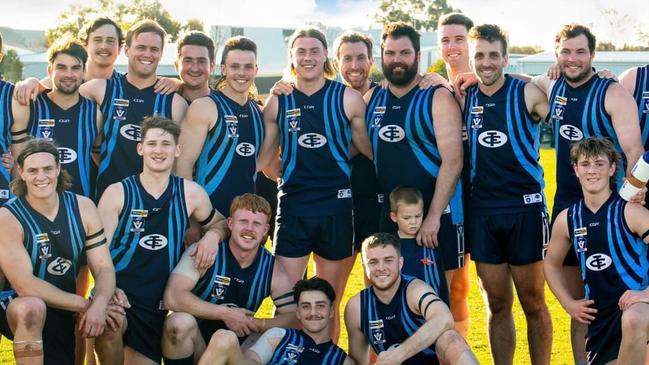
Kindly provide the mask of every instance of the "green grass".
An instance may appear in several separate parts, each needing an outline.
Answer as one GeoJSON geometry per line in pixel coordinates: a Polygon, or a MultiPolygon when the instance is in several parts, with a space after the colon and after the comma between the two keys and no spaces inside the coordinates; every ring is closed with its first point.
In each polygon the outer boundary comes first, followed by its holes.
{"type": "MultiPolygon", "coordinates": [[[[477,356],[481,364],[492,364],[491,360],[486,328],[486,315],[485,304],[479,289],[475,266],[471,263],[471,288],[469,298],[471,313],[471,327],[468,341],[472,349],[477,356]]],[[[551,364],[564,365],[573,364],[572,359],[569,334],[569,317],[560,305],[552,293],[546,288],[547,303],[553,320],[553,343],[551,364]]],[[[519,304],[515,299],[514,309],[517,343],[514,364],[530,364],[528,353],[525,318],[519,304]]],[[[554,150],[541,150],[541,162],[545,169],[546,189],[546,194],[549,204],[553,201],[555,186],[555,169],[554,150]]],[[[348,283],[343,300],[341,310],[350,297],[358,292],[364,287],[362,278],[363,274],[359,258],[356,263],[348,283]]],[[[0,345],[0,364],[14,364],[10,341],[3,339],[0,345]]],[[[266,301],[260,310],[262,316],[269,316],[271,308],[271,303],[266,301]]],[[[341,347],[347,349],[347,333],[343,326],[340,341],[341,347]]]]}

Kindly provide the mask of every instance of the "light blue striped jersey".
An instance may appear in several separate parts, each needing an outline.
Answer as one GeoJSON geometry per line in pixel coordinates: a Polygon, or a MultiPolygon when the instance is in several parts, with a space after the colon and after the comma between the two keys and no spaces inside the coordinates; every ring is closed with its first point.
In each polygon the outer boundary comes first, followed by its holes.
{"type": "Polygon", "coordinates": [[[310,336],[301,330],[291,329],[287,329],[285,334],[275,349],[272,358],[267,364],[272,365],[342,365],[347,357],[346,353],[331,340],[317,345],[310,336]]]}
{"type": "MultiPolygon", "coordinates": [[[[0,154],[3,154],[7,152],[11,143],[11,128],[13,124],[12,107],[12,97],[14,88],[13,84],[0,80],[0,154]]],[[[11,179],[10,172],[3,167],[0,166],[0,206],[12,197],[9,186],[11,179]]]]}

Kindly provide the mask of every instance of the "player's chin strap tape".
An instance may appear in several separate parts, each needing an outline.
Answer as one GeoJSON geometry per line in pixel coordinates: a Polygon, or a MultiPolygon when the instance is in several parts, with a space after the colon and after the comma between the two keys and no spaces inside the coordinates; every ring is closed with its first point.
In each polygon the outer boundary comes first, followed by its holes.
{"type": "Polygon", "coordinates": [[[91,240],[95,238],[100,236],[100,235],[104,233],[104,229],[102,227],[100,230],[92,234],[87,236],[86,239],[87,240],[91,240]]]}
{"type": "Polygon", "coordinates": [[[641,239],[644,240],[649,234],[649,228],[646,232],[645,230],[645,233],[642,234],[641,239]]]}
{"type": "Polygon", "coordinates": [[[107,243],[107,242],[106,238],[103,238],[103,239],[96,243],[86,246],[85,245],[85,250],[88,251],[101,246],[107,243]]]}
{"type": "Polygon", "coordinates": [[[213,208],[208,217],[204,220],[198,223],[202,226],[205,226],[210,223],[217,211],[213,208]]]}
{"type": "Polygon", "coordinates": [[[13,344],[14,350],[14,354],[15,358],[36,357],[43,356],[43,351],[42,340],[27,340],[23,341],[15,341],[13,344]]]}

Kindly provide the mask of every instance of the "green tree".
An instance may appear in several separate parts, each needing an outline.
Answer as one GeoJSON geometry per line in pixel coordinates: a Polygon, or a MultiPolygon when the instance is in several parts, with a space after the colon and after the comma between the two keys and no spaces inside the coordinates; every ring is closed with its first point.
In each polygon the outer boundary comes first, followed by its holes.
{"type": "Polygon", "coordinates": [[[437,30],[438,19],[444,14],[452,12],[459,12],[460,10],[452,7],[447,4],[447,0],[382,0],[374,17],[379,22],[384,23],[398,21],[403,21],[412,25],[418,30],[437,30]]]}
{"type": "Polygon", "coordinates": [[[22,80],[22,75],[23,65],[20,61],[18,54],[12,49],[10,49],[5,52],[3,60],[0,63],[0,73],[5,79],[10,81],[15,82],[22,80]]]}
{"type": "Polygon", "coordinates": [[[197,18],[189,18],[183,27],[184,32],[185,31],[199,31],[204,32],[205,27],[203,21],[197,18]]]}
{"type": "Polygon", "coordinates": [[[442,76],[446,79],[448,79],[447,68],[446,70],[446,65],[443,59],[442,60],[441,58],[436,60],[433,64],[431,64],[427,70],[427,74],[428,73],[434,72],[442,76]]]}
{"type": "Polygon", "coordinates": [[[616,49],[615,45],[613,43],[609,42],[598,42],[597,46],[596,47],[596,51],[615,51],[616,49]]]}
{"type": "Polygon", "coordinates": [[[508,53],[513,54],[536,54],[542,52],[543,52],[543,48],[541,46],[537,45],[532,45],[534,46],[509,46],[508,49],[508,53]]]}

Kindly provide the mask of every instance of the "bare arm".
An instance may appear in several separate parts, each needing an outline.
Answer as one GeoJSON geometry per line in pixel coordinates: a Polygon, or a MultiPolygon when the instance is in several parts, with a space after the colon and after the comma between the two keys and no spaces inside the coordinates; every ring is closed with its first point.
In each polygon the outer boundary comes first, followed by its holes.
{"type": "Polygon", "coordinates": [[[119,214],[123,206],[124,196],[123,188],[121,183],[113,183],[104,192],[98,204],[98,210],[104,230],[107,241],[109,245],[112,243],[119,219],[119,214]]]}
{"type": "Polygon", "coordinates": [[[275,350],[279,344],[286,332],[286,330],[282,328],[274,327],[263,333],[256,343],[243,353],[244,361],[244,365],[261,365],[266,364],[271,360],[275,350]]]}
{"type": "Polygon", "coordinates": [[[30,100],[34,100],[36,96],[46,90],[51,88],[51,80],[48,76],[40,80],[33,77],[30,77],[22,81],[17,83],[15,88],[14,97],[20,104],[27,105],[29,104],[30,100]]]}
{"type": "MultiPolygon", "coordinates": [[[[624,212],[625,218],[629,227],[633,233],[640,237],[646,233],[649,229],[649,211],[645,207],[640,204],[636,203],[627,203],[624,212]]],[[[649,235],[648,235],[643,239],[645,243],[649,243],[649,235]]]]}
{"type": "Polygon", "coordinates": [[[528,111],[533,118],[539,121],[544,121],[546,118],[549,110],[549,106],[547,98],[543,92],[536,86],[532,83],[526,84],[524,89],[526,106],[528,111]]]}
{"type": "Polygon", "coordinates": [[[28,132],[29,121],[31,117],[31,104],[24,105],[14,98],[11,99],[12,107],[13,123],[11,127],[11,151],[14,156],[18,156],[24,147],[29,138],[29,130],[28,132]]]}
{"type": "Polygon", "coordinates": [[[612,83],[607,90],[605,100],[605,108],[611,117],[612,123],[623,151],[627,160],[627,174],[629,174],[632,168],[638,160],[644,151],[639,123],[637,107],[633,98],[622,86],[617,83],[612,83]]]}
{"type": "Polygon", "coordinates": [[[635,67],[628,69],[621,74],[619,82],[631,95],[633,95],[635,91],[635,87],[637,74],[637,69],[638,68],[635,67]]]}
{"type": "Polygon", "coordinates": [[[271,95],[268,99],[264,108],[263,113],[265,132],[264,142],[257,161],[257,170],[260,171],[270,166],[277,152],[279,145],[279,129],[277,123],[278,103],[278,99],[276,95],[271,95]]]}
{"type": "Polygon", "coordinates": [[[294,283],[292,283],[285,269],[280,262],[275,261],[272,277],[271,288],[271,296],[277,309],[274,317],[267,319],[255,319],[257,326],[263,331],[272,327],[282,327],[299,328],[299,322],[295,316],[296,306],[292,290],[294,283]]]}
{"type": "Polygon", "coordinates": [[[194,257],[197,267],[202,270],[206,270],[213,265],[219,243],[227,237],[226,226],[226,221],[223,215],[219,212],[213,209],[211,202],[207,193],[201,186],[189,180],[185,180],[185,191],[188,210],[188,214],[192,219],[200,224],[203,234],[200,240],[196,242],[196,249],[191,253],[194,257]]]}
{"type": "Polygon", "coordinates": [[[172,113],[171,118],[175,123],[180,124],[184,117],[187,110],[187,103],[183,97],[178,94],[174,94],[172,104],[172,113]]]}
{"type": "Polygon", "coordinates": [[[3,233],[0,237],[0,267],[13,288],[20,297],[39,297],[49,306],[56,308],[74,312],[84,312],[88,302],[82,297],[73,293],[68,293],[33,275],[33,267],[29,256],[23,245],[23,230],[19,223],[7,209],[0,209],[0,224],[3,228],[3,233]]]}
{"type": "Polygon", "coordinates": [[[81,95],[96,102],[100,107],[103,102],[105,95],[106,84],[107,80],[103,79],[93,79],[86,82],[80,86],[79,91],[81,95]]]}
{"type": "Polygon", "coordinates": [[[361,329],[360,319],[361,315],[360,304],[360,294],[357,294],[349,300],[345,308],[344,318],[345,320],[345,324],[348,334],[348,340],[349,356],[356,364],[363,365],[368,365],[368,354],[369,344],[366,337],[363,333],[361,329]]]}
{"type": "Polygon", "coordinates": [[[213,126],[218,117],[218,110],[212,101],[208,97],[203,97],[192,102],[188,109],[184,119],[181,123],[181,133],[178,141],[182,151],[176,162],[176,175],[189,180],[193,180],[193,169],[205,143],[208,132],[213,126]]]}
{"type": "Polygon", "coordinates": [[[433,126],[441,159],[441,163],[435,185],[435,192],[431,202],[429,211],[417,235],[417,242],[430,247],[438,245],[437,236],[439,229],[441,215],[447,206],[456,188],[458,179],[462,169],[463,160],[461,116],[460,109],[450,92],[443,88],[438,88],[435,92],[433,99],[433,126]]]}
{"type": "Polygon", "coordinates": [[[540,89],[546,96],[547,98],[550,94],[550,88],[552,81],[548,75],[546,74],[542,74],[534,77],[529,81],[532,83],[540,89]]]}
{"type": "Polygon", "coordinates": [[[346,115],[350,121],[352,136],[352,141],[355,148],[369,159],[372,160],[372,151],[371,146],[367,132],[365,120],[365,111],[366,107],[362,97],[359,92],[348,87],[345,89],[344,100],[344,107],[346,115]]]}

